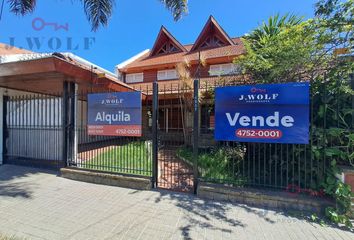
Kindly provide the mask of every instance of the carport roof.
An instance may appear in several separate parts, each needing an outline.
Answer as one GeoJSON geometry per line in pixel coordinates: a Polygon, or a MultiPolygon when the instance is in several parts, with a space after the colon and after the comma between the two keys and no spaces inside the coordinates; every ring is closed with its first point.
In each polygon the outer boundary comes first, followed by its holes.
{"type": "MultiPolygon", "coordinates": [[[[51,94],[61,92],[64,80],[77,83],[79,87],[79,91],[91,91],[95,92],[110,91],[120,91],[118,92],[134,91],[133,88],[121,82],[115,77],[85,64],[80,63],[74,59],[65,56],[61,54],[28,54],[28,57],[17,58],[21,60],[16,60],[16,56],[11,60],[4,63],[0,63],[0,87],[43,94],[51,94]]],[[[12,56],[5,56],[8,58],[12,56]]]]}

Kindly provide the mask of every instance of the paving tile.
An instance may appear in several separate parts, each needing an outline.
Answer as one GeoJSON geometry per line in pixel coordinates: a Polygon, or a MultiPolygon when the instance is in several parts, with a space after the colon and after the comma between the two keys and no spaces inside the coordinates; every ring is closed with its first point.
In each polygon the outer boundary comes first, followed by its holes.
{"type": "Polygon", "coordinates": [[[290,217],[281,212],[249,207],[244,205],[221,202],[206,201],[190,195],[164,191],[140,191],[73,181],[57,177],[55,173],[42,171],[35,169],[6,165],[0,166],[0,232],[10,236],[14,235],[28,239],[48,239],[52,240],[63,239],[86,239],[143,239],[233,239],[272,239],[321,239],[350,240],[354,239],[354,233],[330,226],[323,227],[317,224],[310,223],[303,219],[290,217]],[[17,194],[6,195],[6,191],[1,191],[11,186],[16,186],[17,194]]]}

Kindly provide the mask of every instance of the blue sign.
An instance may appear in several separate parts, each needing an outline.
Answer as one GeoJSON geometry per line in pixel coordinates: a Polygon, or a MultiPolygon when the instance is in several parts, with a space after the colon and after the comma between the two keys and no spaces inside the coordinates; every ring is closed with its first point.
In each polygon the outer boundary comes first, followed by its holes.
{"type": "Polygon", "coordinates": [[[88,94],[88,134],[91,135],[116,136],[141,136],[142,112],[141,92],[118,92],[114,93],[110,93],[88,94]]]}
{"type": "Polygon", "coordinates": [[[308,144],[309,140],[309,83],[285,83],[283,84],[264,84],[249,86],[221,87],[215,89],[215,139],[218,141],[260,142],[273,143],[287,143],[308,144]]]}

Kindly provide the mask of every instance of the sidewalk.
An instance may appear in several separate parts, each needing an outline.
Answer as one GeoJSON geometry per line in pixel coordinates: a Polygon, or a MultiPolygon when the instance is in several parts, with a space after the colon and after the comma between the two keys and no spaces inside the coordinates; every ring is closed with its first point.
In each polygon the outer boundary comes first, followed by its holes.
{"type": "Polygon", "coordinates": [[[41,172],[35,169],[5,165],[0,167],[0,233],[10,236],[15,235],[20,238],[33,239],[157,239],[299,239],[354,239],[353,233],[337,228],[310,223],[301,218],[291,217],[283,213],[227,203],[206,201],[191,195],[162,191],[140,191],[73,181],[57,177],[53,172],[41,172]]]}

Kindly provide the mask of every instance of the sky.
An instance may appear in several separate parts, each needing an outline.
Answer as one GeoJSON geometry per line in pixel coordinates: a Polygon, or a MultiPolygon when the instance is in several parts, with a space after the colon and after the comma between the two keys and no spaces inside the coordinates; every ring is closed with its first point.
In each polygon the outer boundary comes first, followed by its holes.
{"type": "Polygon", "coordinates": [[[109,70],[114,72],[114,66],[146,49],[150,49],[153,45],[162,24],[183,44],[193,43],[200,33],[209,16],[213,15],[226,32],[232,37],[241,36],[251,31],[270,16],[277,13],[284,14],[288,12],[308,18],[313,17],[315,1],[311,0],[189,0],[189,13],[176,23],[169,11],[157,0],[117,0],[112,17],[107,27],[102,27],[95,32],[91,32],[91,26],[87,20],[79,0],[39,0],[35,11],[31,14],[21,17],[10,13],[8,5],[5,0],[3,15],[0,21],[0,42],[31,50],[35,52],[70,52],[109,70]],[[65,28],[56,29],[48,23],[54,23],[65,28]]]}

